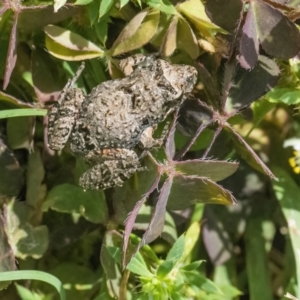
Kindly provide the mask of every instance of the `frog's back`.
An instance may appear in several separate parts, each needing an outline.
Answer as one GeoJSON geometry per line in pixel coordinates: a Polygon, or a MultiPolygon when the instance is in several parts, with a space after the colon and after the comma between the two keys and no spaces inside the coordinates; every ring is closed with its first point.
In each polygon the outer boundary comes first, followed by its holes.
{"type": "Polygon", "coordinates": [[[132,95],[130,92],[126,93],[126,87],[120,88],[120,85],[125,84],[124,79],[105,82],[93,89],[83,104],[77,121],[73,133],[75,140],[81,139],[79,152],[83,152],[87,149],[122,148],[134,148],[139,141],[141,134],[145,128],[142,124],[142,118],[132,112],[132,95]]]}

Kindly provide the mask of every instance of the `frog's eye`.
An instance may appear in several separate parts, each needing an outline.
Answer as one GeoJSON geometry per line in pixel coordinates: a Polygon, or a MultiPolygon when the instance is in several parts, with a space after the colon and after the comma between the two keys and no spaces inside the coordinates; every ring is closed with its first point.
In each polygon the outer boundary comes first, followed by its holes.
{"type": "Polygon", "coordinates": [[[147,69],[153,65],[154,60],[155,60],[153,56],[148,56],[139,64],[138,65],[136,69],[140,70],[141,69],[147,69]]]}

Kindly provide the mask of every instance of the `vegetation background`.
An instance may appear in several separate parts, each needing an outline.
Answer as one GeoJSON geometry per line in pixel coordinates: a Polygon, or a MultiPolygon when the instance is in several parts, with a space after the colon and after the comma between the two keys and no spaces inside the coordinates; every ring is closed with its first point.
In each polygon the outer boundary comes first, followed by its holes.
{"type": "MultiPolygon", "coordinates": [[[[2,86],[0,96],[0,299],[44,300],[57,299],[81,300],[120,299],[257,299],[300,299],[300,153],[300,118],[296,108],[300,98],[299,86],[300,74],[299,0],[206,0],[173,1],[164,0],[78,0],[74,3],[63,0],[46,1],[34,0],[2,0],[0,8],[0,73],[2,86]],[[135,175],[121,187],[103,191],[83,191],[77,180],[87,166],[71,155],[68,147],[56,154],[47,147],[47,110],[57,98],[68,79],[72,78],[82,61],[86,62],[85,71],[75,84],[88,94],[92,88],[104,81],[124,76],[118,68],[118,61],[135,53],[156,53],[174,63],[189,64],[197,68],[199,76],[195,89],[176,114],[169,117],[170,131],[164,148],[151,152],[143,163],[149,169],[135,175]]],[[[160,124],[156,132],[158,136],[165,124],[160,124]]]]}

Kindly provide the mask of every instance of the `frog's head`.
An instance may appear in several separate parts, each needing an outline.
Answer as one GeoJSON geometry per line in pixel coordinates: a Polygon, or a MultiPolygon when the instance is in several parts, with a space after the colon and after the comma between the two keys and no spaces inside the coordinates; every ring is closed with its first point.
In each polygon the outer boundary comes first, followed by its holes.
{"type": "Polygon", "coordinates": [[[179,95],[176,98],[181,100],[181,102],[186,99],[188,95],[193,89],[196,83],[198,74],[196,68],[192,67],[194,66],[184,65],[170,64],[169,62],[165,61],[163,61],[164,66],[163,69],[164,76],[167,80],[173,87],[177,93],[179,95]]]}

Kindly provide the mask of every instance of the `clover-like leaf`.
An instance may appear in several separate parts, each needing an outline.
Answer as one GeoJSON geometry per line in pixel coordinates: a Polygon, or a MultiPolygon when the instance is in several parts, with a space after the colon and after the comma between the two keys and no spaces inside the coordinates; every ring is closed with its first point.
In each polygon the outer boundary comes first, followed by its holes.
{"type": "Polygon", "coordinates": [[[208,17],[205,11],[205,8],[203,4],[200,0],[188,0],[190,1],[183,2],[179,4],[176,6],[177,10],[183,14],[188,18],[204,37],[210,37],[212,36],[218,32],[223,33],[227,33],[225,30],[214,24],[212,22],[208,17]]]}
{"type": "Polygon", "coordinates": [[[267,167],[254,151],[238,133],[229,126],[225,126],[224,129],[229,133],[232,140],[233,140],[234,144],[236,150],[247,163],[252,167],[258,171],[269,176],[270,178],[274,179],[275,177],[268,167],[267,167]]]}
{"type": "Polygon", "coordinates": [[[185,248],[185,239],[184,235],[181,235],[176,241],[173,245],[168,254],[166,258],[166,261],[171,261],[176,263],[182,258],[185,248]]]}
{"type": "Polygon", "coordinates": [[[52,57],[44,51],[38,50],[40,49],[36,49],[32,51],[32,62],[31,66],[32,70],[32,79],[35,92],[39,101],[42,102],[52,101],[58,98],[59,95],[64,86],[62,80],[58,80],[58,75],[59,73],[57,68],[57,64],[46,63],[50,58],[50,61],[52,57]]]}
{"type": "Polygon", "coordinates": [[[160,49],[160,53],[165,57],[171,56],[173,54],[177,47],[177,32],[178,18],[179,17],[175,16],[170,24],[166,33],[160,49]]]}
{"type": "Polygon", "coordinates": [[[240,61],[242,66],[247,69],[252,68],[255,66],[258,56],[258,40],[263,48],[268,54],[279,58],[286,59],[294,57],[300,50],[300,40],[299,31],[296,25],[292,22],[280,11],[264,1],[258,0],[249,1],[249,7],[245,23],[243,29],[243,33],[240,44],[240,48],[241,56],[240,61]]]}
{"type": "Polygon", "coordinates": [[[53,9],[53,5],[42,5],[40,6],[23,6],[19,14],[18,21],[18,30],[24,32],[29,33],[36,30],[41,28],[49,24],[54,24],[62,21],[73,16],[75,14],[80,13],[81,9],[80,7],[72,5],[66,5],[62,7],[55,13],[53,9]]]}
{"type": "Polygon", "coordinates": [[[151,40],[155,33],[159,24],[160,12],[157,10],[151,9],[153,10],[145,10],[139,13],[127,24],[118,37],[114,43],[110,51],[112,56],[116,56],[139,48],[143,46],[151,40]]]}
{"type": "Polygon", "coordinates": [[[32,146],[33,133],[34,119],[33,117],[15,117],[17,118],[12,118],[8,119],[7,124],[7,137],[8,145],[9,145],[11,149],[22,149],[22,148],[30,150],[32,146]]]}
{"type": "Polygon", "coordinates": [[[231,193],[227,190],[222,187],[211,180],[206,178],[193,177],[175,176],[173,179],[173,184],[170,191],[167,207],[172,210],[182,210],[187,208],[197,203],[213,204],[217,204],[230,205],[235,204],[235,200],[231,193]]]}
{"type": "Polygon", "coordinates": [[[157,202],[155,208],[154,213],[152,217],[148,227],[142,238],[142,240],[138,246],[138,249],[156,239],[162,232],[164,227],[165,221],[166,206],[168,201],[168,198],[172,184],[172,178],[168,177],[170,178],[167,178],[160,192],[160,194],[157,202]]]}
{"type": "Polygon", "coordinates": [[[106,13],[107,14],[115,3],[115,0],[102,0],[100,4],[99,14],[99,18],[103,17],[106,13]]]}
{"type": "Polygon", "coordinates": [[[295,90],[295,88],[276,88],[272,90],[264,97],[270,102],[275,103],[283,103],[288,105],[292,105],[300,103],[300,92],[299,90],[295,90]]]}
{"type": "Polygon", "coordinates": [[[180,18],[177,26],[178,42],[178,47],[182,49],[188,53],[192,59],[196,59],[199,55],[199,48],[197,39],[191,27],[188,23],[184,18],[180,18]]]}
{"type": "Polygon", "coordinates": [[[192,175],[196,176],[209,178],[214,181],[220,181],[226,178],[234,173],[238,169],[238,164],[234,162],[230,162],[213,160],[204,160],[197,159],[193,160],[188,160],[180,162],[175,162],[175,168],[176,172],[186,175],[192,175]]]}
{"type": "Polygon", "coordinates": [[[148,270],[147,265],[141,254],[138,251],[132,258],[129,263],[126,267],[127,269],[136,274],[145,277],[153,277],[153,274],[148,270]]]}
{"type": "Polygon", "coordinates": [[[244,108],[268,92],[272,88],[276,85],[280,74],[280,70],[278,66],[275,61],[265,56],[259,56],[258,62],[254,68],[250,71],[248,71],[238,66],[234,79],[234,83],[231,87],[226,102],[225,106],[225,110],[229,115],[244,108]]]}
{"type": "MultiPolygon", "coordinates": [[[[146,231],[148,227],[149,223],[154,212],[154,208],[150,206],[143,205],[139,211],[134,225],[134,229],[146,231]]],[[[176,226],[172,217],[167,211],[165,217],[165,222],[163,230],[161,234],[161,236],[171,244],[175,242],[177,238],[177,235],[176,226]]]]}
{"type": "Polygon", "coordinates": [[[74,213],[79,214],[91,222],[98,223],[105,223],[107,219],[108,215],[103,191],[85,191],[80,187],[74,185],[68,184],[62,184],[56,186],[49,192],[43,205],[43,210],[46,211],[50,208],[53,210],[66,213],[74,213]]]}
{"type": "Polygon", "coordinates": [[[210,280],[198,272],[192,271],[188,272],[185,272],[186,280],[189,284],[197,286],[200,289],[208,293],[213,294],[217,294],[221,295],[223,294],[221,290],[210,280]]]}
{"type": "Polygon", "coordinates": [[[15,105],[19,107],[28,108],[32,107],[34,106],[30,103],[23,102],[23,101],[11,95],[5,93],[1,91],[0,92],[0,101],[4,101],[15,105]]]}
{"type": "MultiPolygon", "coordinates": [[[[65,261],[57,264],[55,268],[51,270],[51,274],[58,278],[62,282],[64,286],[69,286],[66,290],[66,299],[80,299],[81,297],[87,299],[92,297],[93,291],[93,287],[96,283],[98,279],[96,273],[88,267],[83,265],[77,264],[71,261],[65,261]]],[[[31,300],[36,300],[35,298],[31,300]]]]}
{"type": "Polygon", "coordinates": [[[28,159],[26,182],[27,189],[26,192],[26,203],[37,210],[35,211],[40,213],[39,209],[45,196],[45,186],[42,185],[43,179],[44,181],[45,172],[41,155],[38,149],[34,152],[29,154],[28,159]]]}
{"type": "Polygon", "coordinates": [[[120,263],[120,258],[121,252],[119,248],[121,241],[120,235],[113,231],[107,231],[103,238],[103,242],[101,247],[100,258],[103,269],[109,284],[111,285],[111,289],[114,295],[118,295],[118,285],[120,281],[121,275],[118,264],[120,263]]]}
{"type": "Polygon", "coordinates": [[[259,43],[257,30],[253,23],[254,23],[254,12],[251,5],[250,5],[243,28],[243,34],[241,38],[240,45],[240,52],[241,54],[240,59],[240,63],[243,68],[248,69],[252,69],[256,64],[258,59],[259,49],[259,43]]]}
{"type": "Polygon", "coordinates": [[[10,243],[15,255],[23,259],[31,255],[34,258],[40,258],[44,254],[47,249],[48,245],[48,231],[47,227],[43,225],[34,227],[28,223],[28,221],[30,214],[30,207],[24,203],[18,202],[12,199],[7,206],[7,220],[6,227],[7,233],[10,238],[10,243]]]}
{"type": "Polygon", "coordinates": [[[149,190],[153,191],[157,186],[157,179],[159,176],[157,167],[151,160],[147,158],[144,162],[147,168],[147,170],[134,174],[130,179],[126,181],[122,187],[115,187],[114,198],[113,205],[115,214],[114,216],[115,220],[121,224],[125,221],[129,213],[131,213],[138,201],[142,198],[141,195],[148,194],[149,190]],[[153,185],[155,186],[153,189],[153,185]]]}
{"type": "Polygon", "coordinates": [[[176,15],[177,14],[177,10],[176,9],[170,1],[166,0],[147,0],[147,5],[151,7],[161,11],[162,12],[166,14],[172,15],[176,15]]]}
{"type": "Polygon", "coordinates": [[[185,261],[190,259],[192,255],[192,251],[195,246],[199,240],[200,228],[201,230],[199,222],[193,222],[189,227],[185,235],[185,240],[184,251],[182,257],[182,261],[185,261]]]}
{"type": "Polygon", "coordinates": [[[86,5],[92,2],[94,0],[76,0],[74,4],[77,5],[86,5]]]}
{"type": "Polygon", "coordinates": [[[125,222],[125,228],[123,244],[123,252],[122,265],[125,266],[127,262],[126,261],[126,253],[128,245],[130,235],[133,229],[135,221],[140,210],[142,206],[145,202],[146,201],[148,196],[156,189],[157,189],[160,178],[160,176],[157,176],[154,182],[148,191],[140,200],[136,202],[136,204],[133,209],[130,213],[126,221],[125,222]]]}
{"type": "Polygon", "coordinates": [[[44,29],[46,36],[45,40],[47,49],[49,53],[58,58],[71,61],[78,61],[97,57],[101,57],[104,55],[104,51],[94,44],[77,34],[61,27],[53,25],[47,25],[44,29]]]}
{"type": "Polygon", "coordinates": [[[241,14],[243,10],[243,2],[240,0],[229,0],[225,1],[213,0],[207,0],[205,6],[206,12],[208,16],[213,23],[228,31],[232,31],[236,29],[238,25],[241,14]]]}
{"type": "MultiPolygon", "coordinates": [[[[282,168],[277,165],[273,169],[274,173],[280,180],[272,182],[274,192],[283,214],[287,224],[287,230],[288,232],[292,250],[296,253],[299,253],[300,245],[299,227],[300,225],[300,204],[298,196],[300,192],[299,184],[295,182],[294,178],[289,174],[291,173],[282,168]]],[[[295,263],[295,269],[299,272],[300,265],[297,257],[295,263]]],[[[299,273],[296,278],[299,279],[299,273]]],[[[296,299],[295,297],[290,299],[296,299]]]]}

